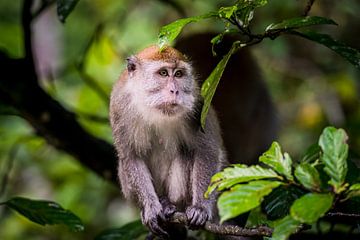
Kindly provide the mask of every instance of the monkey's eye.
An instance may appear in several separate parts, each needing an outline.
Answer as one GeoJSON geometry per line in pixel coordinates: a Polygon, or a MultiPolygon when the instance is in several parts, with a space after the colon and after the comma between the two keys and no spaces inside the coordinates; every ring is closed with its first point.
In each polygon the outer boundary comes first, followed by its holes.
{"type": "Polygon", "coordinates": [[[179,78],[183,76],[183,72],[181,70],[177,70],[174,75],[175,77],[179,78]]]}
{"type": "Polygon", "coordinates": [[[168,77],[168,73],[166,69],[163,69],[158,72],[160,76],[166,77],[167,75],[168,77]]]}

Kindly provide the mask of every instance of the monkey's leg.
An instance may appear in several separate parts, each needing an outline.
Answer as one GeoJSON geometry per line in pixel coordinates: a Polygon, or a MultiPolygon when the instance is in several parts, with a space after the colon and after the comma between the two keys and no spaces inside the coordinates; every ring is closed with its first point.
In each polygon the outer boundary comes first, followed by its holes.
{"type": "Polygon", "coordinates": [[[165,219],[162,206],[159,201],[158,197],[153,186],[152,181],[151,175],[144,161],[144,160],[134,157],[132,158],[120,159],[119,168],[119,177],[121,181],[122,188],[125,195],[129,195],[136,200],[141,209],[141,217],[143,224],[147,226],[154,234],[161,236],[168,236],[167,232],[162,228],[161,224],[165,219]]]}

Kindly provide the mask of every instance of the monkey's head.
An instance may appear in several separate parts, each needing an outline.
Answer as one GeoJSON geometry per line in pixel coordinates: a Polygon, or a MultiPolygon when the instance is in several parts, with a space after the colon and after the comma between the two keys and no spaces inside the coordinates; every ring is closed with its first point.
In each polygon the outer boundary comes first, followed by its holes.
{"type": "Polygon", "coordinates": [[[126,87],[132,98],[132,101],[136,106],[139,112],[143,115],[145,119],[152,119],[157,118],[164,119],[175,119],[193,112],[194,107],[194,103],[197,98],[198,90],[194,79],[192,67],[187,59],[182,53],[171,47],[166,47],[161,52],[158,46],[151,46],[132,56],[127,59],[127,78],[126,87]]]}

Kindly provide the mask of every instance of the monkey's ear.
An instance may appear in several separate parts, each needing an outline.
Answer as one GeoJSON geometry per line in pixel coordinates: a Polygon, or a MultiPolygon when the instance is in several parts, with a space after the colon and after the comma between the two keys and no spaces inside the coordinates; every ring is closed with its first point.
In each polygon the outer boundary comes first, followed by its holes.
{"type": "Polygon", "coordinates": [[[131,56],[126,59],[127,61],[127,69],[129,73],[132,72],[134,72],[136,69],[138,65],[138,60],[136,56],[131,56]]]}

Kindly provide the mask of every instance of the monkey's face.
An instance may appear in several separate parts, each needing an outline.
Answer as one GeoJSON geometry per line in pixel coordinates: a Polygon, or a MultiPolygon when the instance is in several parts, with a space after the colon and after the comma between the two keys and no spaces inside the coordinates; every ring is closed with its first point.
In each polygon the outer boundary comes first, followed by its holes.
{"type": "Polygon", "coordinates": [[[194,103],[194,80],[192,74],[190,65],[182,61],[171,62],[155,61],[149,61],[144,68],[144,74],[143,83],[146,105],[158,112],[160,114],[171,117],[178,116],[183,114],[192,110],[194,103]]]}
{"type": "Polygon", "coordinates": [[[133,80],[137,89],[136,99],[137,105],[143,106],[147,109],[142,108],[142,113],[148,113],[163,118],[177,118],[193,111],[197,88],[194,79],[191,66],[186,62],[180,60],[172,62],[149,60],[141,62],[137,72],[134,75],[133,80]]]}

